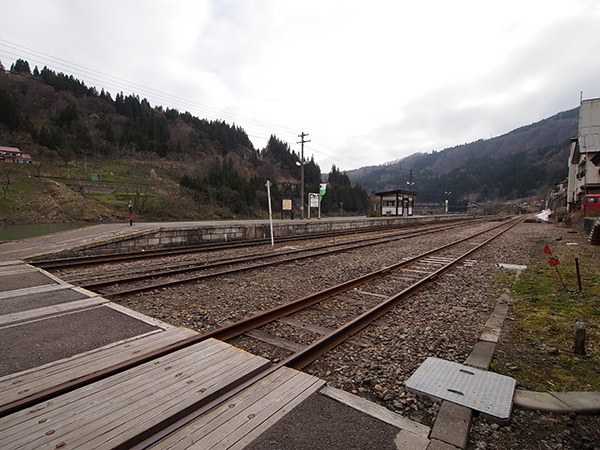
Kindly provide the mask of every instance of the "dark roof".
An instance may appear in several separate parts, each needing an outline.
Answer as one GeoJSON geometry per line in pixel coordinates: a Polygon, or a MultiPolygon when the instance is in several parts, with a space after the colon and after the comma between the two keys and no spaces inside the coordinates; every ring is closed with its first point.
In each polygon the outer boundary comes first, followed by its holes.
{"type": "Polygon", "coordinates": [[[381,192],[376,192],[375,195],[381,196],[390,194],[394,194],[411,195],[416,196],[417,192],[415,191],[398,189],[398,190],[385,191],[381,192]]]}

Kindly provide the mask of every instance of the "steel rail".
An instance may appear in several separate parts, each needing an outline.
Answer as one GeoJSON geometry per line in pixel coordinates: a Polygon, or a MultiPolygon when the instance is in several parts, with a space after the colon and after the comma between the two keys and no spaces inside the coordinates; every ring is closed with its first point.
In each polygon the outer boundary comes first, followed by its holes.
{"type": "Polygon", "coordinates": [[[226,402],[239,393],[283,367],[287,367],[300,370],[318,358],[379,318],[395,306],[398,302],[411,296],[430,281],[448,270],[479,249],[520,223],[524,219],[517,219],[506,228],[472,249],[393,296],[339,328],[277,364],[270,367],[217,398],[207,403],[198,402],[198,409],[194,409],[194,404],[131,438],[115,448],[121,450],[128,449],[143,450],[155,445],[172,433],[182,428],[212,409],[226,402]]]}
{"type": "Polygon", "coordinates": [[[341,293],[431,255],[503,226],[507,224],[502,223],[459,240],[425,252],[414,257],[323,290],[272,309],[245,318],[238,321],[201,334],[196,335],[160,349],[148,352],[131,359],[97,371],[81,377],[75,378],[20,399],[0,406],[0,418],[17,411],[66,393],[153,360],[183,349],[207,339],[212,338],[226,340],[236,337],[248,331],[310,306],[336,294],[341,293]]]}
{"type": "MultiPolygon", "coordinates": [[[[357,241],[330,243],[309,248],[297,249],[275,253],[236,257],[215,262],[191,264],[184,267],[125,277],[115,278],[81,283],[81,279],[77,281],[80,287],[87,289],[96,289],[125,282],[133,282],[158,277],[192,272],[226,266],[234,264],[275,258],[309,252],[313,252],[302,257],[297,256],[277,261],[272,261],[240,268],[234,268],[219,272],[200,275],[179,280],[175,280],[153,284],[146,287],[127,289],[107,294],[113,296],[120,296],[169,286],[182,283],[190,282],[262,267],[282,264],[288,262],[350,250],[397,240],[412,238],[448,230],[463,226],[461,223],[418,231],[408,232],[395,232],[392,236],[367,238],[361,240],[359,244],[351,245],[357,241]],[[314,252],[320,249],[328,249],[321,252],[314,252]]],[[[76,283],[66,278],[66,282],[76,283]]]]}

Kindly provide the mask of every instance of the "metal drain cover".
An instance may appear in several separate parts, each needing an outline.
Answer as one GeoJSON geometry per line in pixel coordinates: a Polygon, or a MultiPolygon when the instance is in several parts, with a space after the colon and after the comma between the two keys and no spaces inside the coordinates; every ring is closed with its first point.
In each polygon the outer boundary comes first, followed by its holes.
{"type": "Polygon", "coordinates": [[[436,358],[428,357],[424,362],[405,383],[409,390],[450,401],[501,419],[509,419],[511,414],[513,397],[517,381],[510,377],[474,368],[457,363],[436,358]]]}

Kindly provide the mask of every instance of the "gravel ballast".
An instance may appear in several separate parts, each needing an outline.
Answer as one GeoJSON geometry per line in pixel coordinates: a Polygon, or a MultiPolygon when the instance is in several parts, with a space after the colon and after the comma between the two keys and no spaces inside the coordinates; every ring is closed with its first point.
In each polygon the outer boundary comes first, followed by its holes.
{"type": "MultiPolygon", "coordinates": [[[[430,356],[463,363],[480,337],[486,321],[507,284],[516,274],[515,270],[499,268],[498,263],[526,265],[544,264],[547,259],[542,250],[546,244],[572,238],[572,230],[546,223],[522,223],[470,257],[470,261],[450,271],[432,282],[378,320],[307,367],[305,371],[325,380],[331,385],[375,402],[430,427],[434,423],[439,404],[424,398],[416,398],[405,391],[403,382],[430,356]]],[[[117,301],[128,307],[169,323],[204,332],[359,276],[472,233],[490,225],[476,225],[442,233],[319,258],[209,280],[122,298],[117,301]]],[[[600,440],[598,416],[584,418],[556,417],[533,412],[515,411],[511,423],[503,427],[489,424],[475,416],[469,449],[528,448],[591,448],[600,440]],[[542,436],[527,427],[542,429],[540,423],[567,430],[570,434],[559,432],[542,436]],[[582,436],[578,441],[573,435],[582,436]]],[[[230,342],[259,355],[273,355],[273,349],[266,344],[247,337],[241,337],[230,342]]],[[[281,350],[276,359],[284,358],[287,353],[281,350]]],[[[335,320],[329,318],[331,327],[336,326],[335,320]]]]}

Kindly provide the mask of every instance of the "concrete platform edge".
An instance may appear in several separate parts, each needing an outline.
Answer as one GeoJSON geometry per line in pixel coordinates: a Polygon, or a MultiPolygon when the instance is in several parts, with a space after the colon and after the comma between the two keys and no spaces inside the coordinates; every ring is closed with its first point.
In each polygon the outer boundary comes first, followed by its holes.
{"type": "Polygon", "coordinates": [[[326,385],[318,392],[324,395],[384,422],[422,437],[427,438],[430,432],[430,428],[422,424],[413,421],[391,411],[386,408],[363,398],[333,387],[326,385]]]}

